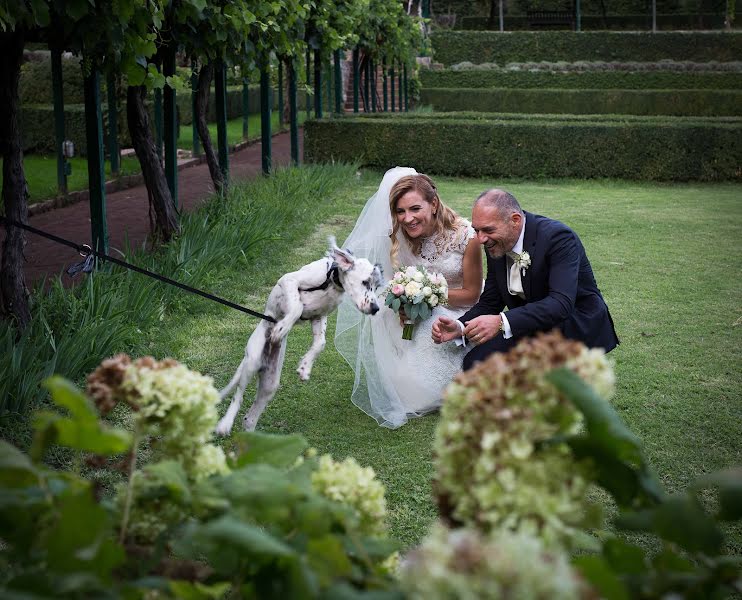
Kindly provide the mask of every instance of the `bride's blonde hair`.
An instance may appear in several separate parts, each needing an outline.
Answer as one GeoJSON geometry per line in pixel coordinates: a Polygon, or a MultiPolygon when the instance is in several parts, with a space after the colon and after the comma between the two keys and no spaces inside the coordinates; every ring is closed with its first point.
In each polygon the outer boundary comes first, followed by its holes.
{"type": "MultiPolygon", "coordinates": [[[[401,245],[397,235],[400,235],[400,224],[396,214],[397,203],[408,192],[415,191],[419,193],[425,201],[431,204],[437,203],[437,209],[434,205],[433,221],[435,234],[447,229],[453,231],[459,218],[458,214],[442,202],[438,194],[436,186],[428,176],[423,173],[401,177],[390,190],[389,206],[392,217],[391,249],[390,256],[392,265],[398,268],[397,257],[401,245]]],[[[414,254],[418,254],[423,241],[421,237],[412,240],[402,228],[401,233],[406,239],[414,254]]]]}

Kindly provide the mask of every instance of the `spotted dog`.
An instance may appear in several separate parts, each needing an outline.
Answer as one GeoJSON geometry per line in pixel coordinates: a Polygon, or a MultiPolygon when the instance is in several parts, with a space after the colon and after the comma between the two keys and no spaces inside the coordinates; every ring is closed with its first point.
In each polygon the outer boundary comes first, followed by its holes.
{"type": "Polygon", "coordinates": [[[294,272],[283,275],[271,291],[264,312],[276,319],[276,324],[263,319],[247,341],[244,357],[230,382],[220,393],[221,400],[236,388],[234,396],[226,413],[217,425],[216,432],[221,435],[228,435],[241,405],[245,389],[252,377],[258,374],[257,397],[242,421],[245,431],[253,431],[261,415],[277,390],[284,361],[287,335],[293,326],[300,320],[311,320],[313,339],[311,347],[301,360],[298,369],[299,378],[305,381],[309,379],[314,361],[325,347],[327,315],[336,309],[346,293],[361,313],[373,315],[378,312],[379,306],[375,290],[381,283],[381,268],[362,258],[355,258],[349,250],[338,249],[334,238],[329,238],[329,250],[325,258],[315,261],[294,272]]]}

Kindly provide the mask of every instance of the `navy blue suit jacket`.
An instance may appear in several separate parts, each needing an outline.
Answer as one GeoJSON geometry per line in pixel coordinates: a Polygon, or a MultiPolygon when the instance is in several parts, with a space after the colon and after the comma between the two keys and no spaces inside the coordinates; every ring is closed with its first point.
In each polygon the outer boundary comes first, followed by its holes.
{"type": "Polygon", "coordinates": [[[526,220],[523,250],[529,252],[531,263],[522,279],[525,299],[508,294],[507,285],[508,270],[505,257],[494,259],[487,255],[487,276],[484,290],[477,304],[460,318],[463,323],[484,314],[498,314],[508,307],[506,315],[515,339],[558,327],[567,338],[581,341],[590,347],[599,347],[610,352],[619,342],[608,308],[597,286],[591,266],[579,237],[563,223],[525,211],[526,220]]]}

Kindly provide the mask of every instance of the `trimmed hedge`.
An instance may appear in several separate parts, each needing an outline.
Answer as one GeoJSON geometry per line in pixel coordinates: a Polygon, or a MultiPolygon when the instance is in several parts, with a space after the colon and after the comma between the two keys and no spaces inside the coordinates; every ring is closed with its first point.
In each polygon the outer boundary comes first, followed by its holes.
{"type": "Polygon", "coordinates": [[[542,117],[528,120],[512,115],[501,119],[497,114],[476,120],[447,115],[431,117],[388,116],[373,118],[359,117],[305,122],[304,153],[306,162],[353,161],[383,169],[399,164],[411,165],[425,173],[479,177],[574,177],[585,178],[604,177],[643,180],[707,181],[742,180],[742,120],[645,118],[596,121],[542,117]]]}
{"type": "MultiPolygon", "coordinates": [[[[53,100],[51,77],[51,58],[44,59],[46,60],[25,62],[21,67],[19,83],[19,95],[21,104],[52,104],[53,100]]],[[[79,58],[62,59],[63,97],[65,103],[80,104],[84,102],[83,91],[83,79],[79,58]]]]}
{"type": "Polygon", "coordinates": [[[543,61],[658,61],[664,59],[692,61],[736,61],[742,58],[742,32],[663,32],[654,34],[643,32],[585,32],[557,31],[529,32],[437,31],[431,35],[435,61],[448,65],[468,61],[474,63],[494,62],[500,64],[512,62],[543,61]]]}
{"type": "Polygon", "coordinates": [[[447,69],[442,71],[422,70],[420,75],[423,88],[537,88],[560,89],[727,89],[742,90],[742,73],[726,72],[701,72],[657,71],[636,72],[624,71],[505,71],[472,69],[468,70],[456,70],[447,69]]]}
{"type": "Polygon", "coordinates": [[[500,88],[470,89],[427,88],[422,90],[421,104],[433,106],[434,110],[443,112],[462,111],[585,114],[665,115],[676,116],[742,116],[742,90],[624,90],[512,89],[500,88]]]}
{"type": "MultiPolygon", "coordinates": [[[[598,15],[587,15],[583,13],[580,20],[581,30],[650,30],[652,23],[651,14],[646,13],[642,14],[608,15],[604,18],[598,15]]],[[[723,14],[657,14],[657,29],[662,30],[691,30],[720,29],[724,27],[725,18],[723,14]]],[[[499,30],[499,19],[493,28],[488,27],[488,17],[482,16],[463,16],[457,23],[457,29],[482,31],[491,30],[499,30]]],[[[529,20],[525,15],[505,15],[504,20],[504,30],[525,30],[530,29],[529,20]]]]}

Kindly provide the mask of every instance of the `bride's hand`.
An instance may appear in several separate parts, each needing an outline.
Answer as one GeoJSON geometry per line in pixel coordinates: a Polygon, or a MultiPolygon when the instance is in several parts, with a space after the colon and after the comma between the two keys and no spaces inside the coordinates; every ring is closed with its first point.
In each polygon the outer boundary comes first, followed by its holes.
{"type": "Polygon", "coordinates": [[[399,316],[400,324],[403,328],[404,327],[406,323],[405,322],[407,318],[403,308],[399,308],[399,316]]]}

